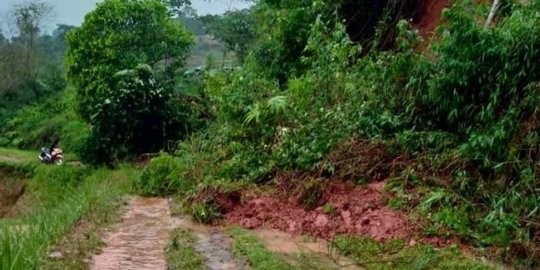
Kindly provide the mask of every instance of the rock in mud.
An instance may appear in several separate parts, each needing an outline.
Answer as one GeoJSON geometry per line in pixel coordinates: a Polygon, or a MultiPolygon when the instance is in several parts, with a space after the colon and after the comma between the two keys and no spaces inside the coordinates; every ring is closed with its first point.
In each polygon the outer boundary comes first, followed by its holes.
{"type": "Polygon", "coordinates": [[[57,259],[61,259],[63,258],[63,254],[60,252],[56,251],[54,252],[53,252],[49,254],[48,255],[49,258],[57,260],[57,259]]]}

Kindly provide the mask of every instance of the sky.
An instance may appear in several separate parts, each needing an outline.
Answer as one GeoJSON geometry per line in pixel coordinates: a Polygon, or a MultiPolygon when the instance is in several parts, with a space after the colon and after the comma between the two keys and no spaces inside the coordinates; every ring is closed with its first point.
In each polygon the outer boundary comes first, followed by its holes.
{"type": "MultiPolygon", "coordinates": [[[[98,2],[103,0],[39,0],[54,5],[54,13],[51,19],[49,19],[45,28],[50,31],[55,28],[56,24],[80,25],[84,18],[85,14],[92,10],[98,2]]],[[[228,8],[228,3],[232,2],[231,9],[241,9],[249,6],[250,5],[240,0],[192,0],[192,6],[198,11],[199,15],[212,14],[217,14],[225,12],[228,8]]],[[[14,4],[26,2],[28,0],[0,0],[0,12],[1,16],[5,16],[5,14],[14,4]]]]}

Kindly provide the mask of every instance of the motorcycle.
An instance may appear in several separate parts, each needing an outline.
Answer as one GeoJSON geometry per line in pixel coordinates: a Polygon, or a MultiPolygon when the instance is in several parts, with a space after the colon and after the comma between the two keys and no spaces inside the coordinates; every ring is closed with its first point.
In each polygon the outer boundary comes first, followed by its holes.
{"type": "Polygon", "coordinates": [[[38,157],[41,162],[45,164],[47,164],[62,165],[63,163],[64,156],[63,155],[63,151],[59,148],[54,148],[52,152],[52,154],[47,148],[43,147],[39,156],[38,157]]]}

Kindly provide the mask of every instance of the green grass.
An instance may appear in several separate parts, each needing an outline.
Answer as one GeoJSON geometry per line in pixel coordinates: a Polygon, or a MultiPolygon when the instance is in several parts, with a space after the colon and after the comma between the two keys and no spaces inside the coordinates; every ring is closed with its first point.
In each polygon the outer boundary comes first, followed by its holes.
{"type": "Polygon", "coordinates": [[[287,270],[298,269],[285,262],[281,256],[268,250],[264,245],[262,241],[244,229],[238,228],[233,228],[230,233],[234,240],[233,245],[233,251],[235,254],[246,258],[252,268],[256,270],[287,270]]]}
{"type": "MultiPolygon", "coordinates": [[[[37,149],[34,151],[22,150],[10,148],[4,148],[0,147],[0,163],[4,163],[13,164],[15,163],[20,164],[24,164],[35,165],[40,164],[38,158],[38,154],[39,156],[41,150],[37,149]]],[[[75,161],[79,158],[73,153],[64,153],[64,162],[70,162],[75,161]]]]}
{"type": "Polygon", "coordinates": [[[171,270],[181,270],[185,269],[196,270],[202,270],[206,269],[205,264],[206,260],[204,256],[194,248],[197,238],[190,229],[176,229],[171,235],[170,241],[166,249],[166,254],[168,269],[171,270]]]}
{"type": "MultiPolygon", "coordinates": [[[[0,224],[0,269],[33,269],[47,267],[51,269],[72,269],[71,264],[67,264],[51,262],[48,255],[75,226],[80,221],[86,218],[99,217],[104,222],[111,219],[111,212],[114,206],[118,206],[123,196],[129,189],[131,179],[137,177],[138,172],[129,167],[123,167],[115,171],[100,169],[93,171],[87,169],[64,166],[38,166],[35,171],[33,177],[28,184],[28,190],[23,199],[28,206],[19,219],[9,221],[0,224]]],[[[94,246],[93,240],[89,239],[89,246],[94,246]]]]}
{"type": "Polygon", "coordinates": [[[431,269],[461,269],[476,270],[493,269],[493,268],[473,259],[463,255],[459,249],[455,247],[446,248],[438,250],[430,246],[422,245],[408,246],[401,240],[395,240],[384,243],[379,243],[367,238],[347,236],[340,236],[335,240],[334,245],[338,252],[352,259],[359,265],[367,269],[408,269],[412,270],[431,269]]]}
{"type": "Polygon", "coordinates": [[[37,161],[37,158],[40,152],[36,152],[20,150],[16,149],[0,148],[0,161],[9,162],[26,162],[37,161]]]}

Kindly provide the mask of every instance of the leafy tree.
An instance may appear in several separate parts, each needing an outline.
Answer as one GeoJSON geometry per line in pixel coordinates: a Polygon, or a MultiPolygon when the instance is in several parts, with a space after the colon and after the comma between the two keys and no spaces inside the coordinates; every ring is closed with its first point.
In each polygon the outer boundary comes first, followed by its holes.
{"type": "Polygon", "coordinates": [[[155,151],[164,145],[166,139],[172,137],[163,121],[172,121],[177,118],[160,114],[159,110],[169,111],[174,72],[183,64],[192,42],[192,37],[183,26],[175,22],[169,15],[167,8],[158,0],[139,1],[125,0],[106,0],[85,17],[85,21],[81,27],[68,33],[69,48],[67,54],[68,74],[78,89],[79,112],[83,119],[91,124],[93,128],[89,149],[95,148],[93,161],[104,162],[148,151],[155,151]],[[135,69],[134,71],[117,72],[135,69]],[[143,69],[140,65],[147,65],[143,69]]]}
{"type": "Polygon", "coordinates": [[[162,0],[162,2],[166,5],[171,8],[172,11],[176,14],[180,15],[184,14],[184,11],[186,7],[190,7],[191,5],[191,0],[162,0]]]}
{"type": "Polygon", "coordinates": [[[64,53],[67,49],[67,45],[66,38],[68,32],[77,27],[70,25],[62,24],[58,24],[56,29],[53,31],[52,36],[52,43],[48,45],[52,45],[54,50],[53,52],[56,54],[60,54],[59,57],[63,58],[64,53]]]}
{"type": "Polygon", "coordinates": [[[248,50],[253,43],[256,37],[254,28],[255,22],[251,9],[243,9],[245,10],[229,11],[219,18],[212,16],[207,16],[203,19],[209,26],[209,32],[225,45],[227,49],[236,52],[241,63],[243,63],[248,51],[248,50]]]}
{"type": "Polygon", "coordinates": [[[15,5],[12,11],[12,15],[15,19],[17,28],[19,32],[19,36],[26,50],[24,55],[25,65],[25,76],[30,77],[34,75],[34,60],[33,60],[35,44],[41,29],[40,28],[45,20],[50,16],[53,10],[52,6],[44,2],[36,1],[33,1],[15,5]]]}

